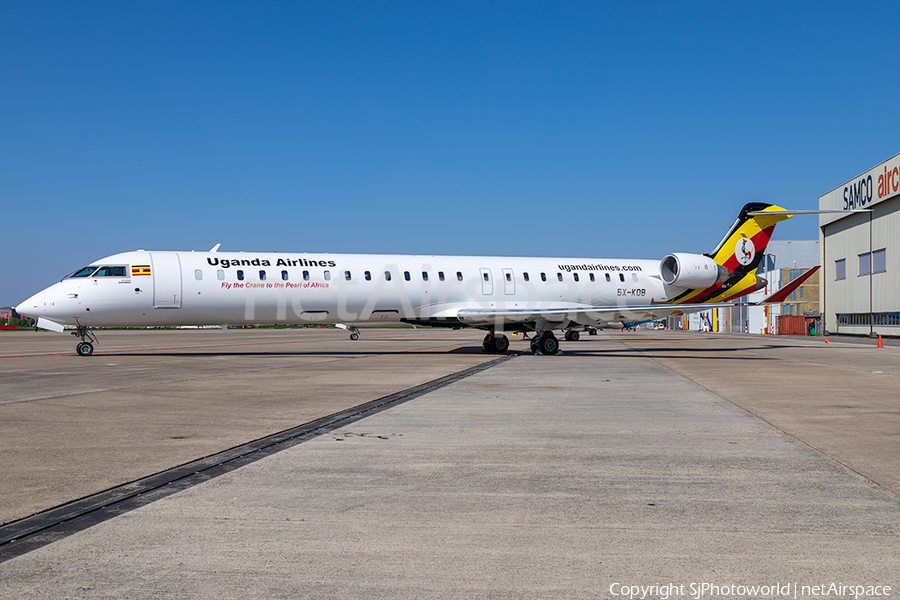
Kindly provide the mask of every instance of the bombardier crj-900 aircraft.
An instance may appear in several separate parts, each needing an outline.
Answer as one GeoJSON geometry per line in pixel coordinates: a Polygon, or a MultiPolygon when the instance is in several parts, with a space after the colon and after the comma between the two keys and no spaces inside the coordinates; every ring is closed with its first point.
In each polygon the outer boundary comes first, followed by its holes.
{"type": "MultiPolygon", "coordinates": [[[[766,282],[754,274],[777,222],[791,217],[784,209],[770,204],[748,203],[717,248],[710,254],[675,253],[657,260],[327,254],[235,253],[218,252],[218,245],[209,252],[134,251],[109,256],[84,267],[16,306],[17,313],[37,319],[38,327],[62,332],[67,324],[76,328],[78,355],[93,354],[91,327],[120,327],[231,325],[267,323],[327,323],[348,329],[352,340],[360,336],[356,324],[400,322],[417,325],[486,329],[485,351],[506,352],[510,343],[504,332],[519,331],[535,332],[530,345],[535,354],[557,354],[560,344],[553,331],[565,331],[567,340],[574,341],[583,327],[658,318],[716,307],[762,288],[766,282]]],[[[783,290],[763,302],[779,302],[788,294],[783,290]]]]}

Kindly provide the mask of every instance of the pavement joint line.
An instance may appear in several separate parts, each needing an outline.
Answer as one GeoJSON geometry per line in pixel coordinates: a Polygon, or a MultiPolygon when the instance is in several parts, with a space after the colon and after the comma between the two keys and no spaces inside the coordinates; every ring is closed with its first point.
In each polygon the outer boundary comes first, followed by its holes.
{"type": "Polygon", "coordinates": [[[511,353],[506,355],[394,393],[237,446],[64,504],[0,526],[0,564],[115,517],[224,474],[271,455],[429,393],[513,359],[519,353],[511,353]]]}

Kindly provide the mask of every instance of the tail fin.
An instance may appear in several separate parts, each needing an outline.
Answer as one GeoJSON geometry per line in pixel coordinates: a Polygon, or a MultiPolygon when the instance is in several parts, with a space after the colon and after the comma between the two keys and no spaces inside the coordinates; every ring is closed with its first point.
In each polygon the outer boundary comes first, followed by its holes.
{"type": "Polygon", "coordinates": [[[776,223],[791,218],[791,214],[751,215],[747,213],[786,210],[775,205],[763,203],[748,203],[742,208],[737,219],[713,252],[706,255],[732,274],[727,280],[702,290],[692,290],[678,297],[675,301],[682,303],[722,302],[743,296],[759,289],[761,285],[755,274],[773,232],[776,223]]]}
{"type": "Polygon", "coordinates": [[[786,210],[773,204],[755,203],[748,203],[742,208],[737,219],[728,232],[713,252],[707,255],[734,274],[755,272],[758,267],[774,229],[776,223],[788,219],[792,215],[784,214],[762,215],[748,216],[750,212],[782,211],[786,210]]]}

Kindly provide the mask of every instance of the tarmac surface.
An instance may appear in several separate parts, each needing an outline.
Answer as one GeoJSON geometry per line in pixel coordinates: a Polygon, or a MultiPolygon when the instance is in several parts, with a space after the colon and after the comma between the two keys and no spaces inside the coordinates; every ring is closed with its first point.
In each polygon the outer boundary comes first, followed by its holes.
{"type": "MultiPolygon", "coordinates": [[[[791,338],[684,332],[607,332],[562,344],[562,356],[520,355],[491,366],[497,355],[481,353],[479,331],[363,330],[362,340],[350,342],[340,330],[292,330],[103,332],[94,357],[75,357],[73,338],[49,333],[6,332],[0,336],[0,522],[7,522],[470,367],[490,367],[431,392],[0,563],[0,598],[629,598],[629,586],[675,585],[638,591],[635,597],[898,597],[900,588],[900,347],[856,339],[791,338]],[[703,583],[719,586],[781,586],[774,589],[702,588],[703,583]]],[[[513,339],[511,354],[525,350],[527,343],[513,339]]]]}

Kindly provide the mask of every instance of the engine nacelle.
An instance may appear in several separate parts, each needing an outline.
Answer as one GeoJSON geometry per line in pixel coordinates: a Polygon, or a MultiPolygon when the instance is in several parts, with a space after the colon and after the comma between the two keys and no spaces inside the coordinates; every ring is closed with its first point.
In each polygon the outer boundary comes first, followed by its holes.
{"type": "Polygon", "coordinates": [[[660,275],[665,284],[690,289],[703,289],[725,281],[732,275],[727,269],[718,264],[709,256],[685,253],[674,253],[662,258],[660,265],[660,275]]]}

